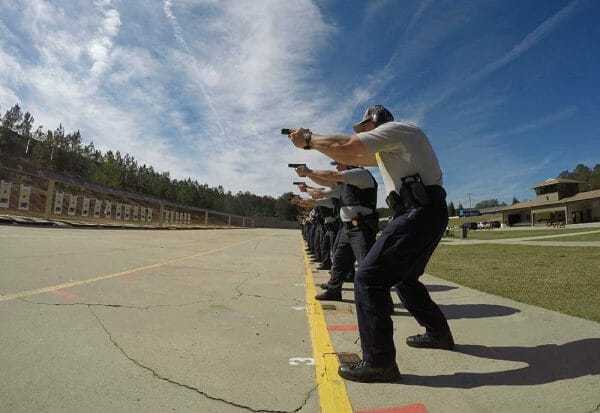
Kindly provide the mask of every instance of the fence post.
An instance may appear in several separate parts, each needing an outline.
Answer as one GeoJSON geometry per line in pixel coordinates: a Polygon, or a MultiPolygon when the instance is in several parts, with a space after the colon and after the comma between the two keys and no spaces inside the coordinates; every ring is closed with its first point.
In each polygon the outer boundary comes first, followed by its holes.
{"type": "Polygon", "coordinates": [[[162,229],[164,222],[164,205],[165,204],[161,203],[159,205],[159,227],[161,227],[162,229]]]}
{"type": "Polygon", "coordinates": [[[207,225],[208,225],[208,212],[207,210],[205,211],[204,224],[207,225]]]}
{"type": "Polygon", "coordinates": [[[245,227],[245,217],[242,217],[242,227],[245,227]]]}
{"type": "Polygon", "coordinates": [[[45,219],[49,219],[51,216],[52,209],[53,203],[53,196],[54,192],[55,182],[52,178],[48,180],[48,185],[46,193],[46,202],[45,206],[44,217],[45,219]]]}
{"type": "Polygon", "coordinates": [[[228,227],[231,227],[231,215],[228,215],[228,227]]]}

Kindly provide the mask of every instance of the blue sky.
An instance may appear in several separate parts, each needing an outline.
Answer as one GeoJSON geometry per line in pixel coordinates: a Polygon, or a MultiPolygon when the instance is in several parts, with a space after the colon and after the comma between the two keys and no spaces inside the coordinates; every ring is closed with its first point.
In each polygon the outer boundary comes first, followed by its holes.
{"type": "Polygon", "coordinates": [[[137,160],[181,178],[191,177],[209,185],[276,196],[292,189],[293,172],[286,167],[287,162],[307,162],[317,168],[327,167],[327,159],[315,152],[294,150],[279,132],[280,127],[308,127],[316,133],[348,133],[368,104],[385,104],[398,119],[419,124],[429,136],[440,160],[450,201],[468,206],[468,192],[473,202],[493,198],[510,203],[513,196],[521,200],[533,197],[529,186],[582,163],[592,166],[600,161],[600,2],[593,0],[554,1],[388,0],[355,1],[335,0],[237,0],[134,0],[58,1],[0,1],[0,111],[18,103],[36,118],[35,126],[55,129],[61,121],[67,131],[80,129],[86,143],[92,140],[98,148],[131,153],[137,160]]]}

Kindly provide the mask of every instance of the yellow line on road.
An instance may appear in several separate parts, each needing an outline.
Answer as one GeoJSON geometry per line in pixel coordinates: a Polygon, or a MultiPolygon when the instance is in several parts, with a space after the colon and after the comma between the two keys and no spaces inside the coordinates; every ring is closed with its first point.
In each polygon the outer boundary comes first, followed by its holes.
{"type": "Polygon", "coordinates": [[[334,351],[321,305],[317,301],[314,297],[316,294],[316,289],[310,263],[303,244],[302,249],[304,253],[304,258],[306,270],[306,292],[307,312],[309,320],[316,371],[316,378],[321,409],[321,413],[352,413],[352,410],[344,381],[338,374],[339,363],[338,358],[334,351]]]}
{"type": "Polygon", "coordinates": [[[53,291],[96,282],[134,273],[167,265],[205,255],[221,251],[250,242],[261,238],[265,238],[267,236],[261,236],[237,243],[231,244],[220,248],[204,251],[187,256],[174,259],[128,270],[83,280],[69,282],[33,290],[26,291],[10,294],[0,295],[0,302],[13,300],[32,296],[53,291]]]}

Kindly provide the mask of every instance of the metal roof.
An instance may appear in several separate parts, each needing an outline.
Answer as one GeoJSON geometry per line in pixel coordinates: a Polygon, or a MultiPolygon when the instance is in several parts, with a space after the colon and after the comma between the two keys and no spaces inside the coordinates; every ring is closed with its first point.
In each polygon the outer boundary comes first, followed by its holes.
{"type": "Polygon", "coordinates": [[[566,205],[564,204],[580,201],[594,199],[600,199],[600,190],[595,190],[591,191],[581,192],[571,197],[564,198],[560,200],[538,201],[534,200],[532,201],[520,202],[513,205],[502,207],[495,209],[495,212],[499,212],[523,209],[539,207],[543,206],[560,205],[566,205]]]}
{"type": "Polygon", "coordinates": [[[536,188],[548,186],[560,183],[583,183],[582,181],[560,178],[549,178],[544,181],[544,182],[536,184],[530,187],[529,189],[536,189],[536,188]]]}

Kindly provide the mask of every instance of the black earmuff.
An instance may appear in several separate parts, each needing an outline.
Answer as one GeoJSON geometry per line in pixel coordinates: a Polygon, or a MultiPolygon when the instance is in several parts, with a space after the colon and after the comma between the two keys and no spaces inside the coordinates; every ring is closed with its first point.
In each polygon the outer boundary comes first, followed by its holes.
{"type": "Polygon", "coordinates": [[[382,105],[376,105],[370,108],[371,115],[371,119],[376,127],[387,122],[393,121],[394,119],[393,115],[382,105]]]}

